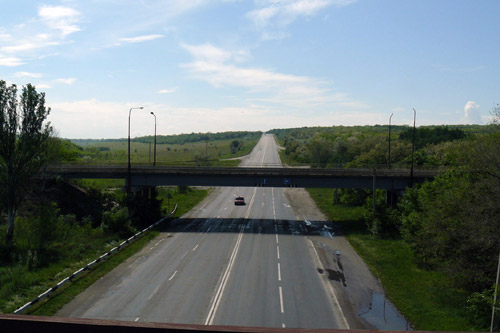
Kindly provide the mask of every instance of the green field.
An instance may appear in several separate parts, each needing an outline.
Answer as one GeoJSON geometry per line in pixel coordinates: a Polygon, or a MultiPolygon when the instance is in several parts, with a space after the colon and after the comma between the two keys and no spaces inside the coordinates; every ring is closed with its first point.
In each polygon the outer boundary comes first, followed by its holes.
{"type": "MultiPolygon", "coordinates": [[[[257,142],[259,137],[250,139],[238,139],[243,144],[236,152],[232,153],[231,148],[232,139],[203,142],[196,142],[181,144],[157,144],[156,153],[156,165],[171,166],[237,166],[240,161],[231,159],[249,154],[257,142]]],[[[110,165],[127,163],[128,142],[126,140],[120,141],[94,141],[84,142],[77,142],[80,146],[89,150],[89,154],[82,157],[83,162],[87,164],[108,164],[110,165]],[[92,153],[97,150],[98,154],[92,153]]],[[[152,165],[154,158],[154,145],[149,143],[131,142],[131,164],[152,165]]]]}

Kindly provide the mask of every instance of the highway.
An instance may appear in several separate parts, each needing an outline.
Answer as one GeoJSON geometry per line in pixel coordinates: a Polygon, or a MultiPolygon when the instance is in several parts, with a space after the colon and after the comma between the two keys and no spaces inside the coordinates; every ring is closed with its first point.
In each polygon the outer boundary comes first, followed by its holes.
{"type": "MultiPolygon", "coordinates": [[[[303,328],[373,328],[357,313],[369,304],[372,290],[381,292],[381,288],[343,237],[332,237],[333,233],[312,203],[305,200],[303,189],[226,187],[216,189],[201,203],[190,212],[173,222],[156,238],[140,252],[130,258],[78,296],[56,314],[60,316],[138,321],[222,325],[303,328]],[[235,196],[243,196],[247,203],[243,206],[234,206],[235,196]],[[341,273],[342,281],[325,275],[325,271],[341,273]],[[340,249],[344,258],[353,258],[349,262],[343,261],[343,267],[338,256],[340,249]],[[304,218],[313,221],[312,226],[305,223],[304,218]],[[289,197],[297,198],[291,204],[289,197]]],[[[276,144],[272,135],[264,135],[249,156],[243,160],[241,166],[252,165],[281,164],[276,144]]]]}

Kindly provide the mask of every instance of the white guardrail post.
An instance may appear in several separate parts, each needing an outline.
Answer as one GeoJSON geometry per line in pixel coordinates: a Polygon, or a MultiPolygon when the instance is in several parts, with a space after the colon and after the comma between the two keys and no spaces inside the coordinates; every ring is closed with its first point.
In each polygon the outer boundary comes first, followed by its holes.
{"type": "Polygon", "coordinates": [[[88,270],[96,264],[104,260],[112,254],[117,251],[124,247],[147,231],[158,225],[163,222],[174,214],[177,208],[177,205],[175,205],[174,209],[166,216],[162,218],[158,221],[143,230],[138,232],[134,235],[126,240],[122,242],[116,247],[105,253],[98,258],[92,261],[85,266],[81,268],[62,280],[54,286],[48,289],[44,292],[31,301],[25,304],[13,312],[15,314],[21,314],[28,309],[63,286],[67,283],[71,281],[82,273],[88,270]]]}

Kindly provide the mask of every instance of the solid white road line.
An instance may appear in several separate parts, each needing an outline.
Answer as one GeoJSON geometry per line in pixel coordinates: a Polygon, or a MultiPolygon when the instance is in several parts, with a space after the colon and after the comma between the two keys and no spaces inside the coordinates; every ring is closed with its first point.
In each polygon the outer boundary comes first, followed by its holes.
{"type": "Polygon", "coordinates": [[[226,285],[236,257],[241,241],[243,234],[244,229],[244,225],[242,225],[238,237],[237,241],[230,257],[229,263],[223,276],[221,282],[213,299],[211,307],[209,312],[205,321],[205,325],[212,325],[215,317],[216,312],[220,303],[226,285]]]}
{"type": "Polygon", "coordinates": [[[177,269],[168,280],[169,281],[171,281],[173,279],[177,272],[177,269]]]}
{"type": "Polygon", "coordinates": [[[281,276],[280,263],[278,263],[278,280],[281,281],[281,276]]]}
{"type": "Polygon", "coordinates": [[[255,186],[254,190],[250,203],[248,207],[246,215],[245,214],[245,219],[248,219],[251,211],[251,209],[253,205],[254,201],[257,188],[255,186]]]}
{"type": "Polygon", "coordinates": [[[280,305],[281,309],[281,313],[284,313],[283,295],[282,294],[282,288],[280,285],[279,289],[280,305]]]}
{"type": "Polygon", "coordinates": [[[148,300],[151,300],[154,295],[156,294],[159,289],[161,285],[158,285],[148,298],[148,300]]]}
{"type": "MultiPolygon", "coordinates": [[[[339,310],[339,312],[344,323],[346,329],[350,329],[350,327],[345,316],[338,300],[337,294],[336,294],[335,290],[328,281],[324,281],[323,279],[320,280],[326,285],[333,297],[335,304],[339,310]]],[[[325,271],[325,269],[320,260],[319,256],[313,243],[311,239],[309,239],[309,241],[313,249],[317,259],[318,263],[318,264],[323,271],[325,271]]]]}

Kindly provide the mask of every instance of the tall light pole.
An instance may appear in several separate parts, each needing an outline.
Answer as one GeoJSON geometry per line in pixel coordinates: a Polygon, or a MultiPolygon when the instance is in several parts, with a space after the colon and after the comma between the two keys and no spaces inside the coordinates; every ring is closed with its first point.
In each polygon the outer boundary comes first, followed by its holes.
{"type": "Polygon", "coordinates": [[[153,166],[157,165],[156,164],[156,116],[153,111],[152,113],[151,111],[151,115],[153,115],[155,119],[155,123],[154,140],[154,159],[153,166]]]}
{"type": "Polygon", "coordinates": [[[391,121],[393,114],[392,112],[389,119],[389,129],[388,146],[389,144],[388,151],[388,168],[391,169],[391,121]]]}
{"type": "Polygon", "coordinates": [[[134,109],[143,109],[142,105],[141,107],[136,107],[130,108],[129,112],[128,123],[128,176],[127,193],[130,193],[131,187],[131,168],[130,149],[130,127],[131,111],[134,109]]]}
{"type": "Polygon", "coordinates": [[[416,111],[413,107],[414,115],[413,131],[412,140],[412,144],[411,163],[410,182],[410,187],[413,187],[413,176],[414,160],[414,156],[415,140],[415,136],[416,126],[415,128],[416,120],[416,111]]]}

